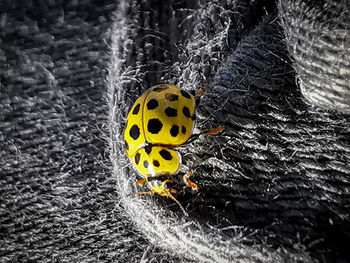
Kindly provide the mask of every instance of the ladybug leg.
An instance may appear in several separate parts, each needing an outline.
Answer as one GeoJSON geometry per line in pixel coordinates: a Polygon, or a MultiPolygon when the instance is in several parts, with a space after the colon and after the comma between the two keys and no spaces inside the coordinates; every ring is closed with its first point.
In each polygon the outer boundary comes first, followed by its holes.
{"type": "Polygon", "coordinates": [[[178,194],[178,191],[174,189],[169,189],[169,192],[173,194],[178,194]]]}
{"type": "Polygon", "coordinates": [[[168,179],[166,180],[164,180],[162,184],[163,187],[165,192],[165,195],[168,196],[167,193],[176,194],[178,194],[178,191],[174,189],[170,188],[166,188],[165,185],[167,183],[172,183],[173,181],[168,179]]]}
{"type": "Polygon", "coordinates": [[[215,135],[223,131],[224,131],[224,127],[223,126],[219,126],[215,128],[210,130],[205,130],[201,131],[201,133],[199,134],[206,135],[215,135]]]}
{"type": "Polygon", "coordinates": [[[201,88],[198,92],[194,97],[195,100],[199,99],[204,93],[205,92],[207,88],[201,88]]]}
{"type": "Polygon", "coordinates": [[[180,145],[180,146],[184,146],[190,143],[191,143],[197,139],[201,135],[215,135],[225,130],[223,126],[219,126],[215,128],[210,130],[209,129],[201,131],[200,133],[196,134],[192,134],[190,138],[189,138],[185,144],[180,145]]]}
{"type": "Polygon", "coordinates": [[[199,190],[199,187],[196,185],[198,184],[196,184],[189,179],[189,177],[193,175],[193,171],[191,171],[187,172],[183,177],[183,180],[186,185],[192,189],[192,190],[197,191],[199,190]]]}
{"type": "Polygon", "coordinates": [[[186,146],[186,145],[191,143],[197,139],[198,139],[198,137],[202,134],[198,133],[200,134],[192,134],[188,140],[184,144],[180,145],[180,147],[182,146],[186,146]]]}
{"type": "Polygon", "coordinates": [[[146,179],[141,179],[136,182],[136,186],[140,186],[144,185],[147,181],[146,179]]]}

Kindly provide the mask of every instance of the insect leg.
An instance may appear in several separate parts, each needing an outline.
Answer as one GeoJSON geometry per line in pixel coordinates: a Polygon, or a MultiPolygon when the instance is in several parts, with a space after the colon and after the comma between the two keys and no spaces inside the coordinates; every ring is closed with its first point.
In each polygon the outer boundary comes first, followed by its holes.
{"type": "Polygon", "coordinates": [[[224,127],[222,126],[218,126],[218,127],[208,130],[209,129],[201,131],[201,133],[199,134],[206,135],[215,135],[223,131],[224,131],[224,127]]]}
{"type": "Polygon", "coordinates": [[[197,134],[192,134],[190,138],[189,138],[185,144],[181,145],[180,146],[180,147],[193,142],[194,141],[201,135],[215,135],[225,130],[223,126],[219,126],[213,129],[210,129],[204,130],[197,134]]]}
{"type": "Polygon", "coordinates": [[[205,92],[207,88],[201,88],[198,92],[194,97],[195,100],[199,99],[204,93],[205,92]]]}
{"type": "Polygon", "coordinates": [[[197,191],[199,190],[199,187],[196,185],[198,184],[196,184],[189,179],[189,177],[193,175],[193,171],[191,171],[187,172],[183,177],[183,180],[186,185],[192,189],[192,190],[197,191]]]}
{"type": "Polygon", "coordinates": [[[141,179],[137,181],[136,184],[137,186],[141,186],[145,184],[146,182],[147,184],[147,180],[145,179],[141,179]]]}

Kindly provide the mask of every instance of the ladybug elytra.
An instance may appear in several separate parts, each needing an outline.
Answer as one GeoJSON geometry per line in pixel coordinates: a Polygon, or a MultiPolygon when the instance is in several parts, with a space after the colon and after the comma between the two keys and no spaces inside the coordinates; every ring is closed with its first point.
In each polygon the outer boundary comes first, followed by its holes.
{"type": "MultiPolygon", "coordinates": [[[[186,91],[174,85],[168,84],[159,84],[151,88],[141,95],[136,101],[128,114],[126,127],[124,133],[124,138],[127,150],[125,150],[127,157],[131,159],[133,165],[143,178],[136,183],[138,185],[148,184],[150,191],[144,192],[137,192],[134,194],[157,194],[161,196],[169,197],[177,203],[186,215],[188,214],[183,207],[173,195],[178,192],[174,189],[168,188],[166,183],[171,182],[171,176],[177,174],[181,165],[181,154],[174,148],[185,145],[193,135],[195,139],[199,134],[198,134],[192,135],[195,121],[195,117],[196,99],[200,97],[205,91],[201,89],[195,97],[186,91]],[[165,175],[167,179],[163,179],[165,175]]],[[[199,190],[198,186],[188,179],[194,173],[190,171],[182,177],[185,184],[195,190],[199,190]]],[[[220,132],[224,129],[221,126],[215,129],[203,131],[200,134],[215,134],[220,132]]]]}

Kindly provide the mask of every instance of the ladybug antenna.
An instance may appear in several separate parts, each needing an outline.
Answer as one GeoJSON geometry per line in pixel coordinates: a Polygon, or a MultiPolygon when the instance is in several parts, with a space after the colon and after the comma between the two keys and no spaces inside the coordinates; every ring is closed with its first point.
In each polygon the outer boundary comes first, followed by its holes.
{"type": "MultiPolygon", "coordinates": [[[[184,215],[188,217],[188,214],[185,209],[181,204],[170,192],[171,191],[168,191],[166,196],[170,198],[177,203],[179,207],[180,207],[184,214],[184,215]]],[[[176,192],[175,189],[174,191],[176,192]]]]}

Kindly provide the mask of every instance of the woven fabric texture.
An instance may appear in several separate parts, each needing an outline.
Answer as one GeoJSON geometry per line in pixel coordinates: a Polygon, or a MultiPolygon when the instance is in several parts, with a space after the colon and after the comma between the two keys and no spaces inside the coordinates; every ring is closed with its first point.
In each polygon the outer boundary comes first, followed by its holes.
{"type": "Polygon", "coordinates": [[[0,262],[134,262],[141,258],[147,244],[140,235],[136,235],[128,220],[123,215],[119,202],[115,179],[110,175],[106,129],[108,111],[105,82],[109,58],[108,54],[112,19],[116,4],[112,1],[15,1],[2,1],[0,20],[0,50],[1,54],[0,71],[1,84],[0,101],[0,262]]]}
{"type": "Polygon", "coordinates": [[[296,74],[287,49],[285,34],[275,8],[259,1],[255,2],[240,1],[224,2],[200,1],[195,5],[189,6],[184,3],[180,6],[163,4],[150,9],[143,3],[121,4],[112,35],[113,60],[110,69],[109,79],[112,161],[122,203],[135,224],[152,243],[184,258],[206,262],[310,262],[319,261],[340,262],[349,258],[346,246],[349,238],[349,117],[307,105],[296,84],[296,74]],[[201,138],[181,150],[183,158],[183,171],[193,168],[200,191],[195,193],[183,188],[178,198],[189,213],[189,217],[184,217],[176,204],[163,198],[129,195],[140,189],[134,185],[139,178],[124,155],[122,134],[127,113],[136,98],[152,85],[163,82],[176,84],[188,90],[197,90],[204,86],[209,87],[198,108],[197,130],[219,126],[225,126],[225,134],[201,138]],[[174,19],[166,19],[169,12],[173,13],[174,19]],[[170,34],[175,27],[177,34],[170,34]]]}
{"type": "Polygon", "coordinates": [[[298,82],[303,95],[310,104],[328,109],[332,109],[349,114],[350,112],[350,2],[346,0],[318,1],[285,1],[281,0],[279,3],[280,14],[285,32],[290,54],[293,58],[296,71],[298,75],[298,82]]]}
{"type": "MultiPolygon", "coordinates": [[[[340,109],[312,102],[300,84],[305,75],[299,70],[297,53],[292,52],[298,37],[309,36],[303,27],[287,21],[303,21],[303,14],[295,3],[255,0],[199,1],[87,0],[64,1],[60,0],[36,1],[4,0],[0,5],[0,262],[350,262],[348,247],[350,240],[350,118],[340,109]],[[188,213],[187,218],[173,201],[156,196],[136,196],[133,192],[148,189],[134,184],[140,178],[124,154],[123,131],[128,110],[139,95],[153,85],[164,82],[178,85],[187,90],[207,89],[198,107],[195,132],[223,124],[225,132],[215,136],[202,136],[180,150],[183,161],[179,176],[190,169],[195,171],[193,179],[200,187],[199,192],[193,192],[180,183],[175,186],[180,193],[176,196],[188,213]]],[[[345,16],[328,13],[327,21],[345,16]]],[[[312,1],[298,1],[310,6],[312,1]]],[[[311,58],[303,54],[303,62],[311,58]]],[[[306,16],[311,22],[314,16],[306,16]]]]}

